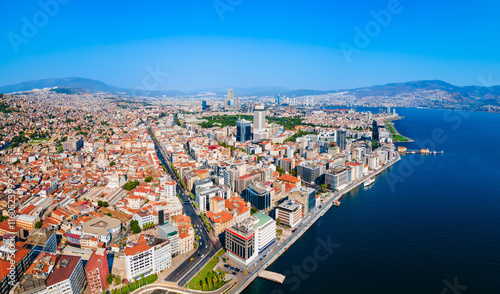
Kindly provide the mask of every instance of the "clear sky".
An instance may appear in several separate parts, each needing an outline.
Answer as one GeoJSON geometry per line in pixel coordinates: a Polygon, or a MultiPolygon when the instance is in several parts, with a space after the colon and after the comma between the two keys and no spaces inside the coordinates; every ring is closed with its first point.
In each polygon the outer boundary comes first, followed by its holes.
{"type": "Polygon", "coordinates": [[[248,0],[180,0],[142,1],[43,0],[39,1],[0,1],[0,86],[29,80],[44,78],[83,77],[97,79],[112,85],[131,88],[142,85],[149,68],[159,68],[162,73],[155,90],[185,90],[225,87],[281,86],[293,89],[305,88],[328,90],[425,79],[439,79],[458,85],[481,85],[485,81],[500,84],[500,2],[496,0],[457,1],[403,0],[342,1],[248,0]]]}

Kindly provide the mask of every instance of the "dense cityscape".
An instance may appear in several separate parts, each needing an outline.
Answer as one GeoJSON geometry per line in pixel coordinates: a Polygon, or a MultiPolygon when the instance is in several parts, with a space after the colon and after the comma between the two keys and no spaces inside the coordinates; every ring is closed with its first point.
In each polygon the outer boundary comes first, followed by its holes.
{"type": "Polygon", "coordinates": [[[227,293],[239,292],[257,276],[283,282],[284,276],[264,270],[332,205],[339,205],[343,194],[356,186],[373,184],[375,174],[400,159],[392,140],[405,139],[391,127],[391,121],[401,118],[388,106],[377,113],[360,112],[347,108],[321,110],[311,105],[299,105],[282,96],[262,102],[239,100],[231,88],[219,104],[195,99],[183,101],[127,99],[106,94],[68,94],[53,87],[25,92],[3,95],[1,121],[2,223],[2,293],[101,293],[105,291],[124,293],[161,281],[170,289],[217,290],[227,293]]]}

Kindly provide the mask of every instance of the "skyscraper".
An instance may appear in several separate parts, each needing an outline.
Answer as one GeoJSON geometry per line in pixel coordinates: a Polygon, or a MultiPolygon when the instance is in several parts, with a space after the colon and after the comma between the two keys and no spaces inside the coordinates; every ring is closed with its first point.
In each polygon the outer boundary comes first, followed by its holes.
{"type": "Polygon", "coordinates": [[[202,102],[202,110],[206,110],[207,108],[207,102],[208,101],[204,100],[202,102]]]}
{"type": "Polygon", "coordinates": [[[342,129],[339,129],[338,131],[337,129],[336,142],[338,146],[340,151],[345,151],[346,145],[346,130],[342,129]]]}
{"type": "Polygon", "coordinates": [[[378,125],[376,120],[373,120],[372,127],[372,139],[373,141],[377,141],[379,140],[378,125]]]}
{"type": "Polygon", "coordinates": [[[266,126],[265,109],[263,104],[255,105],[254,116],[253,134],[253,139],[256,140],[268,139],[268,134],[266,131],[266,126]]]}
{"type": "Polygon", "coordinates": [[[236,123],[237,130],[236,137],[236,141],[241,142],[243,142],[248,141],[252,139],[251,124],[251,122],[243,119],[238,119],[236,123]]]}

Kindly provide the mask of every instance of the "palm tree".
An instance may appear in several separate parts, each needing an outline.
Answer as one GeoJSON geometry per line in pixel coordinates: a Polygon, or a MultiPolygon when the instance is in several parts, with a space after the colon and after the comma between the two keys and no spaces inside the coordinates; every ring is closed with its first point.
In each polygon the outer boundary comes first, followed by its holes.
{"type": "Polygon", "coordinates": [[[221,272],[221,277],[224,282],[225,280],[225,272],[221,272]]]}
{"type": "Polygon", "coordinates": [[[218,280],[219,279],[215,276],[211,279],[213,279],[214,290],[215,289],[215,285],[218,280]]]}
{"type": "Polygon", "coordinates": [[[206,284],[204,280],[202,280],[201,283],[202,291],[204,291],[205,285],[206,284]]]}

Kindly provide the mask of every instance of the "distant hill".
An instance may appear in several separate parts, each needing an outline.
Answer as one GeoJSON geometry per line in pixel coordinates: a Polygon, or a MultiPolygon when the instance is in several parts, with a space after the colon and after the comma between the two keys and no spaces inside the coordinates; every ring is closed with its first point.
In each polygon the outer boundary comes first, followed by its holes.
{"type": "Polygon", "coordinates": [[[24,91],[35,89],[58,87],[67,88],[86,89],[92,93],[105,92],[112,94],[131,96],[143,96],[160,97],[164,95],[171,97],[180,96],[184,94],[178,90],[164,91],[143,91],[112,86],[100,81],[85,78],[73,77],[63,78],[44,79],[28,81],[12,85],[0,86],[0,93],[8,93],[24,91]]]}
{"type": "MultiPolygon", "coordinates": [[[[239,88],[233,88],[236,97],[249,96],[275,96],[279,94],[291,97],[299,97],[332,94],[336,101],[348,100],[356,103],[377,105],[384,104],[407,106],[420,106],[440,108],[451,108],[474,109],[487,108],[491,107],[500,109],[500,86],[485,87],[479,86],[470,86],[460,87],[438,80],[424,80],[399,83],[395,83],[350,89],[324,91],[311,89],[292,90],[282,87],[274,86],[239,88]]],[[[58,92],[65,93],[105,92],[116,95],[129,96],[161,97],[194,96],[202,97],[209,96],[222,96],[227,95],[227,88],[202,89],[185,93],[176,90],[143,92],[138,90],[123,88],[109,85],[100,81],[83,78],[69,77],[71,78],[33,80],[13,85],[0,86],[0,93],[8,93],[31,90],[36,88],[59,87],[58,92]]]]}

